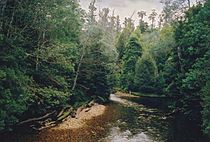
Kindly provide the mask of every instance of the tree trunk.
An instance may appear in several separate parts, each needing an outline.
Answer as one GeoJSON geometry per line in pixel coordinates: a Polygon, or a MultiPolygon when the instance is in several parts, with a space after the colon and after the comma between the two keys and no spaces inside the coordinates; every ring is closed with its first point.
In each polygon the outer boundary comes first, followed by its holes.
{"type": "Polygon", "coordinates": [[[85,53],[83,48],[82,54],[80,58],[79,63],[77,68],[76,75],[74,81],[73,88],[72,86],[72,91],[74,91],[77,84],[78,77],[79,75],[80,69],[82,62],[82,61],[84,57],[84,53],[85,53]]]}
{"type": "Polygon", "coordinates": [[[183,72],[183,71],[182,60],[181,62],[182,58],[181,56],[182,56],[181,52],[181,48],[179,47],[177,47],[177,53],[178,51],[177,55],[178,53],[178,58],[180,67],[180,71],[183,72]]]}
{"type": "Polygon", "coordinates": [[[188,0],[188,7],[190,8],[191,7],[191,3],[190,0],[188,0]]]}
{"type": "Polygon", "coordinates": [[[1,16],[2,20],[0,22],[0,31],[2,29],[3,23],[4,13],[5,9],[7,6],[7,0],[5,0],[5,1],[2,7],[1,12],[1,16]]]}
{"type": "Polygon", "coordinates": [[[56,112],[57,111],[53,111],[53,112],[47,114],[41,117],[37,118],[32,118],[18,123],[18,125],[22,125],[30,122],[39,121],[43,119],[46,119],[47,118],[56,112]]]}

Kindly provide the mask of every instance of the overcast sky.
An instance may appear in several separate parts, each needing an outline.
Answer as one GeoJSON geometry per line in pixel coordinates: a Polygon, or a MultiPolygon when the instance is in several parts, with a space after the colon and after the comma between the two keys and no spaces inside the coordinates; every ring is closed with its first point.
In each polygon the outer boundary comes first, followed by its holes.
{"type": "MultiPolygon", "coordinates": [[[[96,6],[98,10],[107,7],[111,9],[111,10],[115,10],[115,14],[120,16],[121,18],[121,23],[122,23],[125,17],[130,17],[135,10],[135,16],[134,14],[133,18],[136,22],[137,24],[138,20],[137,17],[137,12],[142,10],[148,12],[146,13],[151,13],[152,9],[156,9],[157,12],[160,13],[162,9],[162,6],[159,1],[161,0],[97,0],[96,6]]],[[[83,9],[88,10],[89,3],[93,0],[80,0],[81,6],[83,9]]]]}

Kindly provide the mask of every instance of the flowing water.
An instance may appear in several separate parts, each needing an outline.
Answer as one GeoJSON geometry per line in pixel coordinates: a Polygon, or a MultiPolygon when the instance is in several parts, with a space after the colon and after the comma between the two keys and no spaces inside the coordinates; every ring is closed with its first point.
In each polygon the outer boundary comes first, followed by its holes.
{"type": "MultiPolygon", "coordinates": [[[[142,105],[140,98],[118,97],[112,94],[110,98],[112,102],[108,106],[106,112],[101,116],[95,118],[87,122],[87,124],[84,128],[72,130],[46,130],[39,132],[35,134],[25,133],[21,133],[5,134],[4,136],[0,136],[0,142],[207,142],[195,138],[191,136],[192,139],[186,137],[182,135],[177,139],[175,134],[173,122],[171,117],[167,117],[166,112],[161,109],[157,107],[151,107],[146,105],[142,105]]],[[[152,102],[152,105],[155,105],[155,103],[152,102]]]]}
{"type": "Polygon", "coordinates": [[[121,117],[115,122],[113,123],[111,128],[109,130],[108,136],[104,138],[100,141],[107,142],[163,142],[167,140],[167,135],[169,123],[166,120],[165,113],[160,110],[146,107],[137,103],[129,101],[125,99],[119,98],[112,94],[110,97],[111,100],[119,103],[118,105],[122,108],[118,108],[118,109],[121,113],[121,117]]]}

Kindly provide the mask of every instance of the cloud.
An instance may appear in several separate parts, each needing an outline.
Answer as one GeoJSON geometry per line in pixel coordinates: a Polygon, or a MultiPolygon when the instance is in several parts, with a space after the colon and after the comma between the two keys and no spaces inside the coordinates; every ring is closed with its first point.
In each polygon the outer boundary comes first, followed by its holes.
{"type": "MultiPolygon", "coordinates": [[[[151,13],[151,12],[152,9],[156,9],[158,13],[160,13],[162,9],[162,7],[160,3],[160,0],[97,0],[97,1],[96,5],[98,9],[106,7],[112,9],[110,10],[115,10],[115,14],[120,16],[122,22],[123,21],[125,17],[130,17],[135,10],[135,15],[134,13],[133,19],[136,20],[136,24],[138,24],[138,17],[137,12],[143,10],[147,12],[147,13],[151,13]]],[[[93,0],[79,0],[81,1],[81,5],[87,12],[88,8],[89,3],[93,0]]],[[[146,18],[144,19],[148,21],[148,19],[146,18]]]]}
{"type": "Polygon", "coordinates": [[[154,3],[152,4],[157,3],[159,3],[160,0],[99,0],[97,1],[103,5],[104,4],[105,4],[111,7],[117,7],[121,8],[126,7],[132,4],[133,5],[138,5],[144,3],[151,3],[149,4],[154,3]]]}
{"type": "Polygon", "coordinates": [[[117,0],[113,1],[111,1],[110,4],[110,6],[117,7],[126,7],[126,5],[125,1],[117,0]]]}

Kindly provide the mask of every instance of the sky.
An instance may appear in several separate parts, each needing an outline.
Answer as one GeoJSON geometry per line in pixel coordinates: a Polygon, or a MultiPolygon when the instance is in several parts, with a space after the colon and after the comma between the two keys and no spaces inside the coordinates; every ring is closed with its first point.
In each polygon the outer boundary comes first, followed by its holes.
{"type": "MultiPolygon", "coordinates": [[[[136,24],[137,24],[139,20],[138,19],[137,12],[142,10],[147,12],[148,14],[146,15],[149,15],[151,13],[152,9],[156,9],[157,13],[161,13],[162,9],[162,6],[159,1],[161,0],[97,0],[96,7],[97,7],[97,11],[99,11],[99,9],[106,8],[108,7],[109,8],[113,11],[113,10],[115,11],[115,15],[119,15],[121,20],[121,22],[122,24],[126,16],[127,17],[131,17],[131,15],[135,12],[134,16],[133,14],[133,19],[134,19],[136,24]]],[[[87,11],[88,9],[89,3],[93,0],[80,0],[81,7],[87,11]]],[[[145,20],[148,21],[147,17],[145,20]]]]}

